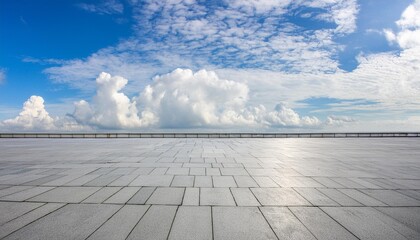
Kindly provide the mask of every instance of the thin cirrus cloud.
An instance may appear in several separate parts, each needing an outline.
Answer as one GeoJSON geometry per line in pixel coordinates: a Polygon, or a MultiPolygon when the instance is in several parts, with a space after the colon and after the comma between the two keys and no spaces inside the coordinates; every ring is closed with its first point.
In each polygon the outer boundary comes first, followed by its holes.
{"type": "Polygon", "coordinates": [[[0,68],[0,84],[4,82],[6,79],[6,71],[4,69],[0,68]]]}
{"type": "Polygon", "coordinates": [[[103,15],[105,14],[109,15],[116,14],[122,14],[124,10],[124,5],[118,1],[116,0],[102,0],[99,4],[97,3],[94,4],[82,3],[77,4],[78,7],[86,11],[95,13],[103,15]]]}

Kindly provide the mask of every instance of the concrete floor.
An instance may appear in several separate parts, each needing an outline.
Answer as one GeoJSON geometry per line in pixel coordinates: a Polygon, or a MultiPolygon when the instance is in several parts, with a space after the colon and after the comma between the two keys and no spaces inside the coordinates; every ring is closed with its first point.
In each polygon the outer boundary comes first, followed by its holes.
{"type": "Polygon", "coordinates": [[[0,238],[11,239],[420,239],[420,138],[379,138],[349,139],[102,139],[0,139],[0,238]]]}

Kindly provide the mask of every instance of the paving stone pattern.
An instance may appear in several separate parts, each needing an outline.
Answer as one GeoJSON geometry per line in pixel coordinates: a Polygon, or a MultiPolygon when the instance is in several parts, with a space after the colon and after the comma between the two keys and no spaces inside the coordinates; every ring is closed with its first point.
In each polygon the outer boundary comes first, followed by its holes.
{"type": "Polygon", "coordinates": [[[278,139],[169,139],[158,138],[154,139],[0,139],[0,239],[355,239],[420,239],[420,138],[374,138],[312,139],[308,138],[278,139]]]}

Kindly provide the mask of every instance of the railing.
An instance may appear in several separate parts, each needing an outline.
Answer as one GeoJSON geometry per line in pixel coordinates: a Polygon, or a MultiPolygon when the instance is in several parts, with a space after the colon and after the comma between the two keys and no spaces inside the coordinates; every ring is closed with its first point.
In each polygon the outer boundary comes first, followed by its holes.
{"type": "Polygon", "coordinates": [[[420,137],[420,132],[373,132],[371,133],[0,133],[0,138],[372,138],[395,137],[420,137]]]}

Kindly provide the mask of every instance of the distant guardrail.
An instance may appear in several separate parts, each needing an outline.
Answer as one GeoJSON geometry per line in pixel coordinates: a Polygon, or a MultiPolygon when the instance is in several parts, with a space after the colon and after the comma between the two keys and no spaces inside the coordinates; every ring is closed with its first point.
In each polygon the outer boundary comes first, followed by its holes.
{"type": "Polygon", "coordinates": [[[395,137],[420,137],[420,132],[375,132],[373,133],[0,133],[0,138],[372,138],[395,137]]]}

